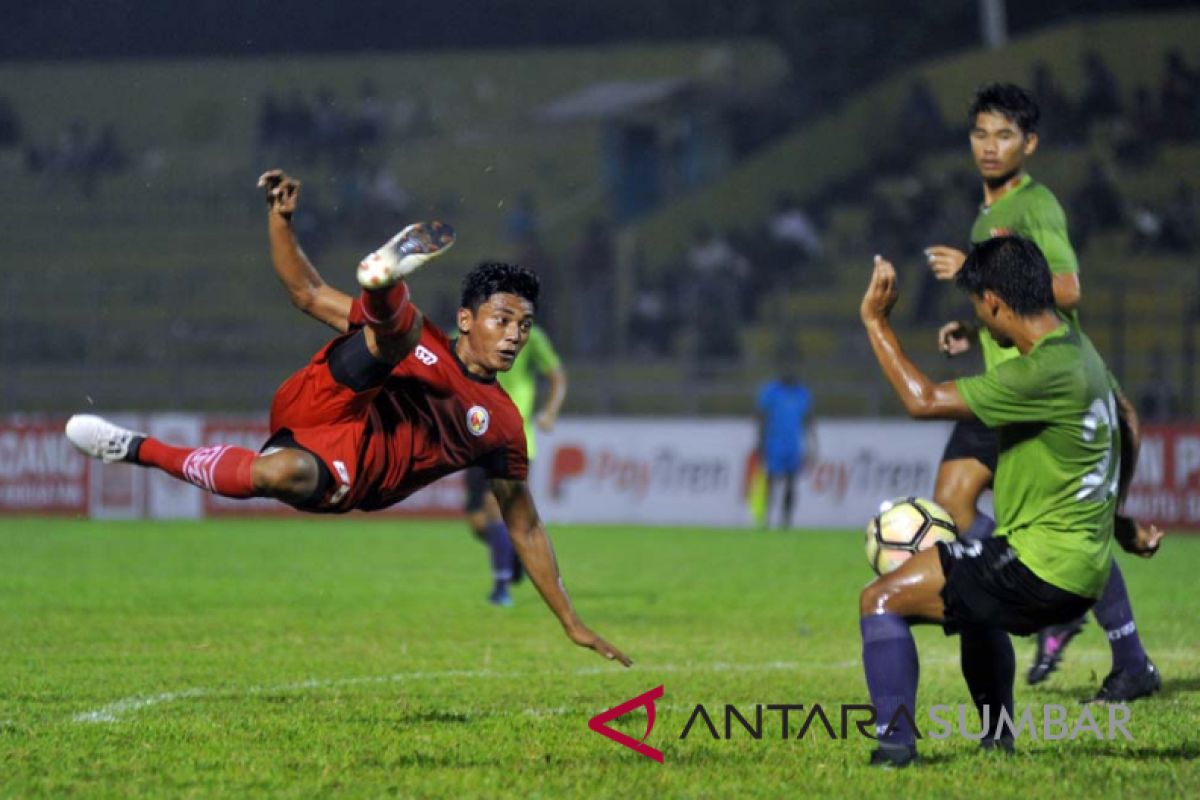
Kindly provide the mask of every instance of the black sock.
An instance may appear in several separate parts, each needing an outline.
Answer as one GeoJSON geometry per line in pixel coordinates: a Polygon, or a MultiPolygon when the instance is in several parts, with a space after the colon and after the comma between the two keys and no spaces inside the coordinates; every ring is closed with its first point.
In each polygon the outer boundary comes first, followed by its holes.
{"type": "Polygon", "coordinates": [[[982,721],[986,717],[988,729],[986,733],[987,738],[1012,737],[1012,729],[999,730],[1002,709],[1007,710],[1008,719],[1013,720],[1013,687],[1015,675],[1015,655],[1010,639],[1004,631],[992,628],[967,628],[962,631],[960,644],[962,672],[982,721]]]}

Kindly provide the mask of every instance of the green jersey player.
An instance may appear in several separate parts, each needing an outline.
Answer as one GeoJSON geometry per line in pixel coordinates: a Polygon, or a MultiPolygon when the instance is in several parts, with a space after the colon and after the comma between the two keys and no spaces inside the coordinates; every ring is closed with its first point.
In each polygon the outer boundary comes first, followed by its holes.
{"type": "Polygon", "coordinates": [[[941,623],[947,633],[960,633],[963,673],[987,730],[984,745],[1012,750],[1012,690],[1015,665],[1009,633],[1024,635],[1075,619],[1093,605],[1105,586],[1111,562],[1113,537],[1129,551],[1150,556],[1163,534],[1115,515],[1132,475],[1138,440],[1137,422],[1091,342],[1056,309],[1051,272],[1037,246],[1028,239],[1003,235],[975,246],[958,273],[957,284],[968,293],[979,320],[999,345],[1015,347],[1019,355],[978,376],[935,385],[904,354],[887,318],[897,299],[895,268],[879,256],[860,310],[874,352],[885,375],[913,418],[977,419],[1000,434],[996,484],[997,529],[993,538],[940,545],[922,552],[867,586],[859,597],[864,669],[882,734],[872,764],[903,766],[916,757],[913,717],[917,679],[917,655],[909,625],[922,622],[941,623]]]}
{"type": "MultiPolygon", "coordinates": [[[[497,378],[517,408],[523,419],[528,457],[531,463],[536,453],[536,429],[548,432],[553,429],[566,395],[567,377],[560,358],[542,327],[534,325],[524,347],[509,370],[497,378]],[[540,410],[536,410],[537,385],[540,377],[546,380],[548,390],[540,410]]],[[[483,469],[473,468],[465,472],[466,488],[465,513],[472,532],[489,547],[493,578],[493,587],[488,599],[492,604],[505,607],[512,605],[509,584],[521,577],[521,565],[516,556],[498,505],[488,488],[488,478],[483,469]]]]}
{"type": "MultiPolygon", "coordinates": [[[[990,84],[979,88],[969,111],[971,150],[982,180],[983,203],[971,231],[971,242],[976,244],[1001,235],[1018,235],[1036,243],[1050,268],[1056,307],[1078,325],[1077,310],[1081,295],[1078,261],[1069,239],[1065,214],[1052,192],[1025,172],[1025,161],[1038,150],[1039,107],[1027,91],[1013,84],[990,84]]],[[[991,535],[995,521],[976,510],[979,497],[992,482],[1000,443],[995,432],[976,419],[957,422],[942,457],[935,484],[934,500],[950,512],[965,539],[976,540],[991,535]]],[[[1127,702],[1155,692],[1162,680],[1142,645],[1121,571],[1114,560],[1109,584],[1092,611],[1111,644],[1112,668],[1094,699],[1127,702]]],[[[957,321],[944,325],[939,333],[939,346],[949,357],[966,351],[977,337],[988,371],[1017,356],[1018,352],[997,342],[991,334],[972,323],[957,321]]],[[[1034,661],[1026,679],[1033,685],[1047,678],[1057,667],[1067,644],[1082,628],[1082,620],[1075,620],[1039,631],[1034,661]]],[[[930,267],[939,278],[952,280],[966,257],[960,250],[937,245],[926,252],[930,267]]]]}

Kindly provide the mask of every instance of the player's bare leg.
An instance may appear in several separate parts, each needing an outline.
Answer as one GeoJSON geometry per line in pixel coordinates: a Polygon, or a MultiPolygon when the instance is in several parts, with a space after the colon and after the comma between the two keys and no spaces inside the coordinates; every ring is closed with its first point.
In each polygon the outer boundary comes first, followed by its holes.
{"type": "Polygon", "coordinates": [[[74,415],[66,424],[66,436],[81,452],[109,463],[125,462],[159,469],[174,477],[219,495],[233,498],[270,497],[290,503],[301,503],[311,499],[319,484],[319,472],[316,457],[305,451],[293,448],[279,449],[266,454],[259,454],[241,447],[222,445],[198,447],[178,447],[122,427],[95,415],[74,415]]]}
{"type": "Polygon", "coordinates": [[[415,347],[420,338],[422,318],[419,311],[410,302],[409,292],[405,279],[428,261],[441,255],[453,245],[456,236],[449,225],[435,221],[409,225],[383,246],[366,257],[357,267],[356,278],[363,290],[360,299],[367,322],[366,339],[367,347],[372,356],[385,363],[398,363],[415,347]]]}
{"type": "Polygon", "coordinates": [[[917,618],[929,622],[941,622],[944,617],[944,604],[940,593],[945,584],[945,577],[936,548],[918,552],[894,571],[877,578],[865,587],[860,594],[860,615],[865,617],[892,614],[907,618],[917,618]]]}
{"type": "MultiPolygon", "coordinates": [[[[863,664],[878,724],[886,727],[902,705],[914,716],[919,664],[910,629],[910,621],[939,622],[944,619],[945,609],[941,593],[946,581],[937,548],[920,552],[895,571],[880,577],[865,588],[860,596],[860,623],[863,640],[863,664]]],[[[988,729],[982,743],[1011,753],[1011,737],[1000,738],[1001,708],[1012,714],[1012,692],[1015,664],[1011,643],[1003,630],[963,629],[960,641],[963,674],[981,718],[987,720],[988,729]]],[[[883,766],[907,766],[915,757],[915,732],[903,723],[885,735],[881,728],[880,747],[872,755],[871,764],[883,766]]]]}
{"type": "Polygon", "coordinates": [[[992,481],[993,472],[985,465],[972,457],[944,461],[939,465],[934,492],[934,502],[946,509],[956,524],[962,538],[973,541],[989,537],[994,528],[994,521],[978,512],[977,505],[979,498],[992,481]]]}

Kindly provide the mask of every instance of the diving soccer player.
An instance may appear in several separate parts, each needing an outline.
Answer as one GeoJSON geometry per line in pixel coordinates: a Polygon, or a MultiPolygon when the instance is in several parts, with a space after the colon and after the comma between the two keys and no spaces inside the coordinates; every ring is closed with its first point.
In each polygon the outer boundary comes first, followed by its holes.
{"type": "Polygon", "coordinates": [[[1008,633],[1024,635],[1077,618],[1095,603],[1109,578],[1114,534],[1123,548],[1147,556],[1156,551],[1162,534],[1155,528],[1144,529],[1116,514],[1135,467],[1139,431],[1110,373],[1088,339],[1056,310],[1051,271],[1037,246],[1027,239],[1003,235],[973,246],[955,280],[969,296],[978,319],[998,344],[1017,348],[1018,355],[979,375],[935,385],[907,359],[888,320],[898,295],[894,267],[879,255],[859,312],[881,369],[911,417],[980,421],[999,434],[999,455],[995,477],[996,531],[993,537],[966,542],[940,543],[866,586],[859,599],[864,671],[882,733],[871,764],[904,767],[916,758],[915,731],[897,711],[915,713],[918,661],[910,624],[941,623],[948,634],[960,633],[963,672],[974,702],[989,725],[984,743],[1011,751],[1013,731],[1002,723],[1004,710],[1011,720],[1015,661],[1008,633]]]}
{"type": "MultiPolygon", "coordinates": [[[[1078,325],[1077,310],[1081,296],[1077,259],[1068,235],[1065,213],[1050,190],[1027,174],[1024,163],[1037,151],[1040,111],[1033,97],[1023,88],[1010,84],[990,84],[979,87],[969,110],[971,150],[982,180],[983,202],[970,234],[973,244],[1001,235],[1017,235],[1032,240],[1041,250],[1051,270],[1055,305],[1078,325]]],[[[996,523],[976,509],[980,495],[992,482],[998,458],[998,435],[977,419],[958,421],[945,448],[934,489],[934,500],[950,512],[965,539],[976,540],[990,535],[996,523]]],[[[1122,573],[1115,559],[1110,580],[1092,611],[1108,638],[1113,666],[1094,699],[1124,703],[1155,692],[1161,684],[1160,675],[1141,644],[1122,573]]],[[[939,347],[950,357],[968,351],[971,341],[978,340],[987,370],[1019,355],[1014,348],[1001,346],[989,333],[973,323],[958,321],[945,324],[939,332],[939,347]]],[[[1074,620],[1039,631],[1033,664],[1026,677],[1030,684],[1039,683],[1055,670],[1069,641],[1082,629],[1082,620],[1074,620]]],[[[931,269],[942,280],[952,280],[966,257],[961,251],[940,244],[925,251],[931,269]]]]}
{"type": "Polygon", "coordinates": [[[74,415],[67,423],[66,436],[80,451],[109,463],[125,462],[158,469],[176,478],[229,498],[272,497],[303,511],[335,513],[386,508],[445,475],[474,465],[484,467],[518,552],[534,584],[572,642],[629,666],[629,658],[584,625],[575,611],[561,579],[552,547],[527,486],[528,459],[521,417],[495,376],[510,367],[527,341],[539,295],[539,277],[520,266],[496,263],[479,264],[463,281],[455,340],[424,319],[410,299],[406,276],[453,245],[453,231],[439,223],[411,225],[360,263],[356,275],[362,291],[356,299],[328,285],[301,251],[291,225],[301,184],[278,170],[261,176],[259,186],[266,190],[273,266],[296,306],[340,333],[276,391],[271,408],[270,437],[260,453],[233,446],[176,447],[115,425],[94,415],[74,415]]]}

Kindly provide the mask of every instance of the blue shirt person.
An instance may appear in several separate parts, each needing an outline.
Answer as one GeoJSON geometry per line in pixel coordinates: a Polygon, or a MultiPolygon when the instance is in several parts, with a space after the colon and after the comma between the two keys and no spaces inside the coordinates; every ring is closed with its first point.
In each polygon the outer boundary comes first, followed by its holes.
{"type": "Polygon", "coordinates": [[[799,382],[790,369],[785,368],[778,379],[766,383],[759,392],[757,412],[759,427],[758,452],[767,474],[767,520],[769,521],[772,494],[777,483],[782,482],[784,487],[782,528],[791,527],[794,504],[796,479],[810,454],[812,439],[812,398],[807,388],[799,382]]]}

